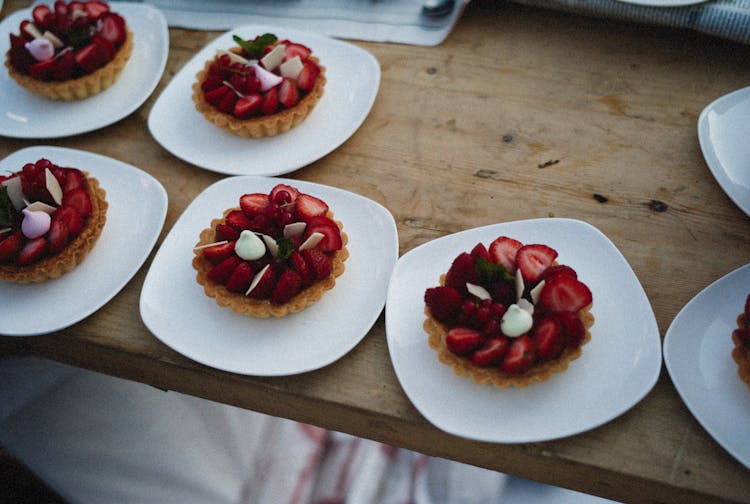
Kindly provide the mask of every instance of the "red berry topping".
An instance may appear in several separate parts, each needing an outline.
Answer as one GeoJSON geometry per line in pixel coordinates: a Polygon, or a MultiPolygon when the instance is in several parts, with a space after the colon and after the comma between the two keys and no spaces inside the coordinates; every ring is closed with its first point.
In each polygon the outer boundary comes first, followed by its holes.
{"type": "Polygon", "coordinates": [[[532,283],[536,282],[545,270],[552,265],[558,254],[555,250],[548,246],[540,244],[523,245],[517,252],[517,264],[525,281],[532,283]]]}
{"type": "Polygon", "coordinates": [[[489,249],[489,253],[494,263],[502,264],[509,273],[511,274],[515,273],[516,267],[516,257],[518,250],[522,247],[522,243],[514,239],[502,235],[491,243],[489,249]]]}
{"type": "Polygon", "coordinates": [[[471,362],[478,366],[485,367],[498,365],[502,360],[506,353],[510,345],[508,337],[503,336],[495,336],[497,337],[488,338],[481,347],[474,351],[471,357],[471,362]]]}
{"type": "Polygon", "coordinates": [[[541,360],[551,360],[560,356],[566,345],[566,341],[565,334],[561,325],[557,318],[553,316],[546,316],[536,323],[532,337],[537,354],[541,360]]]}
{"type": "Polygon", "coordinates": [[[448,324],[453,323],[461,310],[462,302],[462,296],[457,290],[451,287],[441,286],[429,288],[425,291],[424,299],[425,303],[433,317],[439,321],[448,324]]]}
{"type": "Polygon", "coordinates": [[[500,365],[500,370],[507,373],[514,374],[520,374],[526,372],[533,366],[536,361],[536,355],[533,342],[528,335],[523,335],[512,340],[505,357],[500,365]]]}
{"type": "Polygon", "coordinates": [[[480,347],[483,343],[484,339],[480,332],[472,329],[461,327],[457,327],[450,329],[446,335],[445,342],[448,349],[453,353],[457,355],[465,355],[480,347]]]}
{"type": "Polygon", "coordinates": [[[326,215],[329,209],[328,205],[321,199],[305,194],[300,194],[296,200],[296,211],[299,218],[305,221],[310,221],[313,217],[324,216],[326,215]]]}
{"type": "Polygon", "coordinates": [[[580,281],[567,275],[556,275],[546,281],[539,298],[539,305],[544,309],[555,312],[564,311],[569,311],[576,312],[589,305],[592,301],[592,294],[588,287],[580,281]]]}

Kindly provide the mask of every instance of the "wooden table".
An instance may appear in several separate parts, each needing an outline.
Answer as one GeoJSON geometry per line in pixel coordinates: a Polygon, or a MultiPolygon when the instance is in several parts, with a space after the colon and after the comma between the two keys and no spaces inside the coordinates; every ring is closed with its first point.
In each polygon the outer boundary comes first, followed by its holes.
{"type": "MultiPolygon", "coordinates": [[[[382,80],[375,105],[362,127],[335,152],[287,176],[334,186],[368,196],[391,210],[398,225],[400,253],[443,235],[490,223],[551,216],[580,219],[595,225],[613,241],[631,264],[651,300],[662,336],[679,310],[706,285],[750,260],[750,219],[729,200],[708,171],[697,142],[696,123],[700,110],[717,97],[750,84],[750,48],[692,33],[586,18],[486,0],[474,0],[448,41],[437,47],[353,42],[374,54],[382,66],[382,80]]],[[[665,371],[647,397],[624,415],[590,432],[551,442],[510,445],[475,442],[447,435],[430,425],[410,403],[397,381],[388,355],[383,315],[355,350],[327,368],[285,378],[258,378],[221,372],[195,363],[162,345],[142,324],[138,311],[139,295],[150,258],[128,285],[102,309],[85,320],[59,333],[31,338],[0,338],[0,355],[25,354],[38,355],[141,382],[354,434],[396,445],[622,501],[647,502],[750,502],[750,473],[715,443],[686,409],[665,371]]],[[[0,157],[27,146],[49,144],[97,152],[136,165],[154,175],[168,189],[169,210],[160,242],[190,201],[220,176],[175,159],[151,138],[145,123],[155,99],[182,65],[217,33],[170,29],[170,57],[159,87],[148,101],[128,118],[95,132],[65,139],[30,141],[0,138],[0,157]]],[[[6,0],[3,16],[31,2],[6,0]]]]}

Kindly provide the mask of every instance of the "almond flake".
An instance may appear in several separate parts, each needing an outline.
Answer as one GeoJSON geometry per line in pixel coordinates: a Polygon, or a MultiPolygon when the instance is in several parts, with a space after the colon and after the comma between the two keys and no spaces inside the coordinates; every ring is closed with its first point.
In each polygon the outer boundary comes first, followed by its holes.
{"type": "Polygon", "coordinates": [[[278,245],[275,239],[268,235],[262,234],[260,235],[265,243],[266,247],[271,254],[274,258],[278,256],[278,245]]]}
{"type": "Polygon", "coordinates": [[[296,80],[299,74],[302,70],[304,66],[299,56],[294,57],[282,63],[279,68],[282,76],[286,78],[290,78],[296,80]]]}
{"type": "Polygon", "coordinates": [[[46,188],[50,194],[57,205],[61,205],[63,196],[63,192],[59,182],[49,168],[45,168],[45,182],[46,188]]]}
{"type": "Polygon", "coordinates": [[[55,212],[56,208],[52,206],[40,201],[36,201],[26,206],[26,209],[30,211],[41,211],[51,215],[55,212]]]}
{"type": "Polygon", "coordinates": [[[259,61],[267,71],[272,71],[278,67],[283,61],[286,54],[286,46],[283,44],[278,44],[259,61]]]}
{"type": "Polygon", "coordinates": [[[482,286],[466,282],[467,291],[481,300],[491,299],[490,293],[482,286]]]}
{"type": "Polygon", "coordinates": [[[321,233],[317,232],[313,232],[299,247],[299,251],[305,250],[309,248],[314,248],[325,236],[321,233]]]}
{"type": "Polygon", "coordinates": [[[220,56],[225,54],[229,56],[231,61],[239,63],[246,65],[250,64],[250,61],[239,55],[231,51],[226,50],[222,49],[217,49],[216,54],[220,56]]]}
{"type": "Polygon", "coordinates": [[[214,246],[221,245],[228,243],[228,241],[226,240],[216,242],[202,245],[194,247],[193,251],[197,251],[212,247],[214,246]]]}
{"type": "Polygon", "coordinates": [[[530,292],[531,297],[533,304],[537,304],[540,295],[542,290],[543,290],[545,284],[545,280],[543,280],[537,284],[530,292]]]}
{"type": "Polygon", "coordinates": [[[24,208],[26,204],[22,190],[21,177],[17,176],[1,182],[7,189],[8,195],[15,209],[19,211],[24,208]]]}
{"type": "Polygon", "coordinates": [[[515,276],[516,298],[518,301],[522,298],[525,287],[524,281],[520,269],[517,269],[515,276]]]}
{"type": "Polygon", "coordinates": [[[534,309],[534,305],[526,299],[525,298],[521,298],[516,303],[518,307],[532,315],[533,315],[534,309]]]}
{"type": "Polygon", "coordinates": [[[270,267],[270,264],[268,264],[258,272],[254,277],[249,287],[245,292],[245,296],[249,295],[249,294],[258,284],[268,268],[270,267]]]}
{"type": "Polygon", "coordinates": [[[24,28],[24,32],[25,31],[30,35],[35,38],[42,38],[43,36],[42,32],[40,32],[38,28],[32,23],[28,23],[24,28]]]}
{"type": "Polygon", "coordinates": [[[306,228],[307,224],[304,222],[295,222],[286,225],[283,230],[283,236],[288,237],[301,236],[306,228]]]}
{"type": "Polygon", "coordinates": [[[50,41],[55,48],[59,49],[63,47],[64,45],[63,41],[60,39],[53,33],[49,31],[45,31],[42,37],[50,41]]]}

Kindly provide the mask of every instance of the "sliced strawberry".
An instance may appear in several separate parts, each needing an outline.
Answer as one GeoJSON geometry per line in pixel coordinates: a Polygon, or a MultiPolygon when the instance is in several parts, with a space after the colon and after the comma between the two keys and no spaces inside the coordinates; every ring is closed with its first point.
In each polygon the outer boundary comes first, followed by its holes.
{"type": "Polygon", "coordinates": [[[472,250],[470,254],[476,259],[481,258],[491,261],[490,255],[486,247],[482,243],[478,243],[472,250]]]}
{"type": "Polygon", "coordinates": [[[468,253],[464,252],[457,256],[446,274],[445,285],[456,289],[463,295],[467,293],[466,283],[478,284],[477,275],[474,258],[468,253]]]}
{"type": "Polygon", "coordinates": [[[260,112],[263,103],[263,99],[261,95],[257,93],[253,93],[242,97],[237,100],[234,106],[233,115],[241,120],[256,115],[260,112]]]}
{"type": "Polygon", "coordinates": [[[20,230],[16,230],[1,241],[0,242],[0,263],[11,262],[17,255],[23,244],[23,237],[20,230]]]}
{"type": "Polygon", "coordinates": [[[221,85],[221,86],[211,90],[204,93],[204,97],[207,102],[215,106],[218,106],[226,95],[230,94],[234,94],[232,90],[226,85],[221,85]]]}
{"type": "Polygon", "coordinates": [[[252,291],[246,293],[247,296],[258,299],[264,299],[270,296],[275,285],[276,275],[273,265],[266,268],[261,268],[256,275],[262,274],[258,282],[255,286],[252,291]]]}
{"type": "Polygon", "coordinates": [[[303,287],[310,285],[315,279],[315,273],[305,259],[302,254],[296,251],[293,251],[289,259],[291,265],[299,275],[301,279],[303,287]]]}
{"type": "Polygon", "coordinates": [[[33,263],[45,257],[48,252],[48,247],[46,238],[43,236],[38,237],[25,243],[20,250],[16,259],[16,264],[21,265],[25,265],[33,263]]]}
{"type": "Polygon", "coordinates": [[[577,278],[577,273],[572,267],[565,265],[552,265],[544,271],[540,278],[540,279],[547,279],[557,274],[562,274],[570,276],[573,278],[577,278]]]}
{"type": "Polygon", "coordinates": [[[244,293],[249,286],[253,278],[254,274],[252,266],[247,261],[241,261],[235,268],[229,277],[225,286],[230,292],[244,293]]]}
{"type": "Polygon", "coordinates": [[[231,227],[239,231],[250,229],[252,226],[252,222],[242,210],[234,210],[229,212],[225,218],[225,223],[231,227]]]}
{"type": "Polygon", "coordinates": [[[82,216],[76,208],[69,204],[64,204],[57,208],[52,216],[52,222],[59,220],[63,222],[69,231],[71,237],[77,236],[80,232],[84,224],[82,216]]]}
{"type": "Polygon", "coordinates": [[[75,51],[74,56],[76,64],[87,74],[93,72],[108,62],[106,51],[99,45],[93,42],[75,51]]]}
{"type": "Polygon", "coordinates": [[[46,81],[52,80],[56,65],[56,61],[53,57],[52,59],[42,61],[32,64],[28,67],[28,71],[31,76],[36,79],[46,81]]]}
{"type": "Polygon", "coordinates": [[[240,206],[243,212],[249,217],[255,216],[257,214],[262,214],[266,208],[270,205],[270,199],[268,195],[263,193],[254,193],[250,194],[246,194],[240,197],[240,206]]]}
{"type": "Polygon", "coordinates": [[[581,319],[576,312],[568,311],[559,311],[552,314],[560,323],[567,339],[568,345],[575,347],[579,346],[584,340],[586,329],[581,319]]]}
{"type": "Polygon", "coordinates": [[[507,337],[503,336],[494,337],[488,338],[482,346],[473,352],[471,359],[472,363],[478,366],[485,367],[499,365],[509,348],[510,343],[507,337]]]}
{"type": "Polygon", "coordinates": [[[452,353],[459,355],[466,355],[480,347],[484,343],[484,338],[480,332],[472,329],[461,327],[454,327],[447,332],[445,340],[446,346],[452,353]]]}
{"type": "Polygon", "coordinates": [[[289,78],[285,78],[280,85],[278,94],[280,103],[287,108],[293,107],[299,100],[299,94],[296,82],[289,78]]]}
{"type": "Polygon", "coordinates": [[[67,16],[68,12],[68,5],[66,1],[62,0],[56,0],[54,3],[54,11],[57,17],[58,16],[67,16]]]}
{"type": "Polygon", "coordinates": [[[242,260],[239,256],[233,254],[215,266],[207,273],[207,277],[212,281],[224,285],[234,270],[242,260]]]}
{"type": "Polygon", "coordinates": [[[264,99],[262,106],[262,113],[265,115],[272,115],[277,111],[279,106],[278,90],[277,86],[270,89],[263,95],[264,99]]]}
{"type": "Polygon", "coordinates": [[[439,321],[446,324],[452,324],[456,319],[461,309],[463,299],[460,293],[453,287],[439,286],[426,289],[424,296],[424,301],[432,316],[439,321]]]}
{"type": "MultiPolygon", "coordinates": [[[[216,89],[223,85],[224,80],[223,76],[219,75],[209,75],[201,84],[201,89],[206,93],[216,89]]],[[[213,101],[206,98],[209,102],[213,103],[213,101]]],[[[226,90],[229,90],[228,86],[226,90]]],[[[218,103],[218,100],[215,102],[218,103]]]]}
{"type": "Polygon", "coordinates": [[[40,4],[35,7],[32,11],[32,17],[35,25],[42,31],[51,28],[54,22],[54,14],[48,5],[40,4]]]}
{"type": "Polygon", "coordinates": [[[323,237],[315,248],[323,252],[330,252],[340,250],[343,245],[339,227],[333,220],[326,217],[319,216],[310,219],[305,229],[303,240],[305,240],[314,233],[321,233],[323,237]]]}
{"type": "Polygon", "coordinates": [[[551,266],[558,254],[554,249],[546,245],[540,244],[523,245],[518,251],[516,257],[517,266],[520,270],[524,280],[528,283],[532,283],[536,282],[545,270],[551,266]]]}
{"type": "Polygon", "coordinates": [[[17,36],[12,33],[9,35],[10,39],[10,44],[9,55],[12,66],[22,73],[26,73],[29,66],[37,62],[26,49],[25,46],[26,41],[25,36],[31,37],[22,30],[21,32],[22,36],[17,36]]]}
{"type": "Polygon", "coordinates": [[[109,7],[106,2],[94,0],[92,1],[88,1],[84,3],[84,9],[88,16],[89,20],[94,20],[98,19],[101,15],[110,11],[109,7]]]}
{"type": "Polygon", "coordinates": [[[50,228],[47,234],[49,249],[50,254],[55,254],[63,250],[67,245],[69,241],[70,233],[67,227],[63,221],[58,219],[51,222],[50,228]]]}
{"type": "Polygon", "coordinates": [[[306,60],[310,55],[312,51],[308,47],[301,44],[292,42],[286,40],[280,43],[285,44],[285,61],[293,58],[298,55],[302,61],[306,60]]]}
{"type": "Polygon", "coordinates": [[[592,294],[588,287],[580,281],[567,275],[562,275],[558,274],[547,280],[544,285],[540,294],[538,303],[540,307],[553,312],[564,311],[576,312],[588,305],[592,302],[592,294]]]}
{"type": "Polygon", "coordinates": [[[234,255],[235,241],[228,241],[228,243],[216,245],[202,249],[203,256],[210,262],[215,265],[221,262],[232,255],[234,255]]]}
{"type": "Polygon", "coordinates": [[[81,171],[77,169],[73,168],[65,169],[64,175],[64,179],[61,183],[62,188],[64,193],[68,192],[74,189],[81,188],[86,188],[86,182],[85,177],[81,171]]]}
{"type": "Polygon", "coordinates": [[[92,205],[90,197],[86,189],[80,188],[76,188],[64,193],[62,203],[64,204],[73,206],[79,213],[84,218],[91,214],[92,209],[92,205]]]}
{"type": "Polygon", "coordinates": [[[536,360],[536,356],[534,348],[533,342],[528,335],[523,335],[513,339],[503,360],[500,365],[500,370],[507,373],[518,374],[525,372],[532,367],[536,360]]]}
{"type": "Polygon", "coordinates": [[[118,14],[109,12],[101,16],[100,27],[99,34],[112,44],[116,48],[120,47],[125,41],[127,34],[125,20],[118,14]]]}
{"type": "Polygon", "coordinates": [[[553,316],[546,316],[536,323],[532,337],[537,354],[541,360],[550,360],[559,357],[566,345],[566,338],[561,323],[553,316]]]}
{"type": "Polygon", "coordinates": [[[219,223],[216,227],[215,237],[215,241],[219,241],[226,240],[230,241],[239,239],[240,231],[224,223],[219,223]]]}
{"type": "Polygon", "coordinates": [[[304,91],[307,92],[313,89],[317,78],[320,73],[320,68],[313,62],[309,60],[303,60],[303,67],[297,77],[296,82],[297,86],[304,91]]]}
{"type": "Polygon", "coordinates": [[[306,249],[300,253],[305,260],[317,281],[327,278],[332,272],[332,263],[330,258],[322,252],[316,249],[306,249]]]}
{"type": "Polygon", "coordinates": [[[299,274],[294,269],[286,268],[279,277],[276,285],[271,295],[270,300],[272,304],[282,304],[288,301],[298,293],[299,293],[302,287],[302,280],[299,274]]]}
{"type": "Polygon", "coordinates": [[[100,34],[95,34],[91,36],[91,41],[101,47],[106,55],[106,60],[109,61],[114,58],[116,51],[115,46],[106,38],[100,34]]]}
{"type": "Polygon", "coordinates": [[[306,194],[300,194],[297,198],[295,207],[298,218],[307,222],[314,217],[321,216],[325,216],[329,210],[329,206],[322,200],[313,196],[306,194]]]}
{"type": "Polygon", "coordinates": [[[271,200],[278,205],[286,204],[295,202],[300,195],[299,191],[295,188],[289,185],[285,184],[277,184],[271,191],[269,194],[271,200]],[[284,193],[289,197],[284,197],[284,193]]]}
{"type": "Polygon", "coordinates": [[[231,92],[225,94],[221,99],[217,106],[220,111],[229,114],[233,112],[235,105],[238,100],[238,96],[235,92],[231,92]]]}
{"type": "Polygon", "coordinates": [[[518,250],[522,247],[522,243],[514,239],[505,236],[501,236],[493,241],[490,245],[489,249],[489,253],[494,263],[501,264],[503,265],[508,273],[514,274],[516,269],[516,257],[518,250]]]}
{"type": "Polygon", "coordinates": [[[72,51],[66,51],[59,56],[56,60],[56,64],[52,76],[53,79],[57,81],[62,81],[70,79],[73,75],[76,63],[74,55],[72,51]]]}

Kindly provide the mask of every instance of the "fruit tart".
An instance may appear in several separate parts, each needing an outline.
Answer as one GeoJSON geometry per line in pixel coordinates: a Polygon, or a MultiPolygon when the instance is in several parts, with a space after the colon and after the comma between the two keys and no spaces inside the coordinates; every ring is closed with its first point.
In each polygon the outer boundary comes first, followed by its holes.
{"type": "Polygon", "coordinates": [[[558,252],[545,244],[525,244],[506,236],[500,236],[487,247],[480,242],[469,252],[461,253],[455,258],[447,272],[440,277],[440,285],[426,289],[424,296],[426,320],[424,324],[430,346],[436,350],[440,361],[451,366],[456,374],[470,377],[477,383],[504,387],[513,386],[520,387],[547,380],[553,373],[565,370],[571,361],[582,355],[582,346],[592,338],[589,330],[595,321],[590,311],[593,302],[591,290],[580,280],[572,267],[556,263],[558,252]]]}
{"type": "Polygon", "coordinates": [[[104,190],[100,187],[97,179],[76,168],[59,166],[43,158],[35,162],[24,165],[21,171],[0,177],[0,279],[20,283],[40,282],[60,276],[76,267],[85,258],[96,242],[106,221],[107,204],[104,190]]]}
{"type": "Polygon", "coordinates": [[[743,381],[750,387],[750,294],[745,300],[744,312],[737,317],[737,323],[738,327],[732,332],[732,338],[734,345],[732,356],[738,366],[738,374],[743,381]]]}
{"type": "Polygon", "coordinates": [[[326,202],[286,184],[279,184],[268,193],[253,193],[241,195],[238,207],[226,209],[221,218],[214,219],[209,228],[203,230],[194,251],[193,265],[197,272],[197,280],[209,297],[213,297],[220,306],[227,306],[236,312],[257,317],[281,317],[301,310],[320,299],[326,291],[334,287],[338,276],[344,272],[344,263],[349,254],[346,247],[348,238],[340,221],[336,221],[326,202]]]}
{"type": "Polygon", "coordinates": [[[67,1],[57,0],[52,7],[41,3],[32,9],[32,19],[21,21],[18,34],[10,33],[10,48],[7,53],[5,63],[11,77],[20,85],[29,91],[49,99],[67,101],[87,98],[108,88],[114,83],[129,59],[132,51],[133,37],[121,15],[111,11],[107,3],[100,1],[67,1]]]}
{"type": "Polygon", "coordinates": [[[207,61],[204,67],[197,75],[197,80],[193,85],[193,98],[196,108],[208,120],[220,127],[238,136],[258,138],[280,134],[301,123],[311,112],[323,94],[326,81],[325,69],[307,46],[287,40],[278,40],[275,35],[267,33],[249,41],[235,35],[233,39],[239,45],[228,50],[219,50],[213,59],[207,61]]]}

